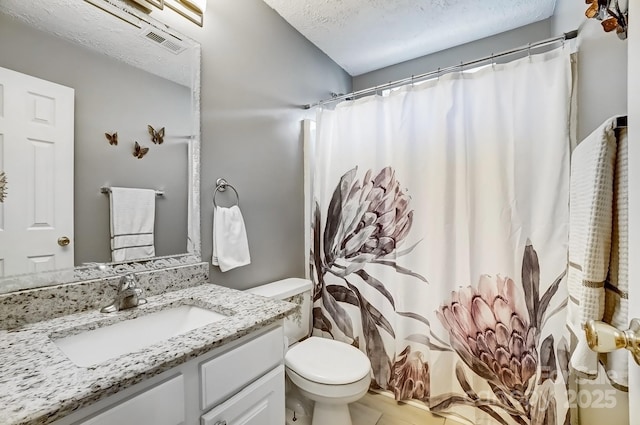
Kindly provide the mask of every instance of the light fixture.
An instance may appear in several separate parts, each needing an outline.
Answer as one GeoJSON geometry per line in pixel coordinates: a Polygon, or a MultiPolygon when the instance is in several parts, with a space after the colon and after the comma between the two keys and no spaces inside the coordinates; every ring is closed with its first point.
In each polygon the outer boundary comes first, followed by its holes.
{"type": "Polygon", "coordinates": [[[122,9],[116,5],[109,1],[101,0],[84,0],[88,3],[119,19],[139,29],[142,29],[141,20],[132,13],[122,9]]]}
{"type": "Polygon", "coordinates": [[[150,13],[152,9],[152,7],[155,7],[162,10],[164,6],[164,4],[163,0],[129,0],[130,2],[135,4],[143,9],[145,13],[150,13]]]}
{"type": "MultiPolygon", "coordinates": [[[[204,19],[204,14],[206,10],[207,0],[125,0],[129,5],[142,12],[148,14],[152,12],[155,8],[162,10],[165,6],[175,12],[192,22],[202,27],[204,19]]],[[[132,22],[136,18],[134,13],[120,8],[110,0],[84,0],[87,2],[131,24],[141,28],[139,24],[132,22]]]]}
{"type": "Polygon", "coordinates": [[[207,4],[206,0],[181,0],[182,3],[191,8],[195,11],[199,12],[202,14],[204,14],[206,10],[206,6],[207,4]]]}
{"type": "Polygon", "coordinates": [[[204,15],[206,8],[206,0],[163,0],[165,6],[179,14],[194,23],[202,27],[203,25],[204,15]]]}

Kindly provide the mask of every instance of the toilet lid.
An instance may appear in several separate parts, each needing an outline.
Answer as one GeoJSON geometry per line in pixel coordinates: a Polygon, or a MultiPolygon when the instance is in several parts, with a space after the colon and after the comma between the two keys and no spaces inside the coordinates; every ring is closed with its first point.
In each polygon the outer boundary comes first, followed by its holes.
{"type": "Polygon", "coordinates": [[[347,384],[361,380],[370,373],[371,366],[368,357],[358,349],[345,343],[325,338],[311,337],[293,346],[285,355],[285,366],[304,378],[317,383],[333,385],[347,384]]]}

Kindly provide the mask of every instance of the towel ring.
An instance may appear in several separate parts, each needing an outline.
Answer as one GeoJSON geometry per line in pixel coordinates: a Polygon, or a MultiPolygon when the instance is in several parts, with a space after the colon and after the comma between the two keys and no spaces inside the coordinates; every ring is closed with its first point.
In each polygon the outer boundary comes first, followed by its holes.
{"type": "Polygon", "coordinates": [[[214,190],[213,199],[212,198],[214,207],[218,207],[217,206],[215,199],[217,193],[220,192],[224,192],[227,188],[227,187],[231,188],[234,192],[236,196],[237,200],[235,205],[239,205],[239,195],[236,189],[223,178],[218,178],[216,182],[216,186],[214,190]]]}

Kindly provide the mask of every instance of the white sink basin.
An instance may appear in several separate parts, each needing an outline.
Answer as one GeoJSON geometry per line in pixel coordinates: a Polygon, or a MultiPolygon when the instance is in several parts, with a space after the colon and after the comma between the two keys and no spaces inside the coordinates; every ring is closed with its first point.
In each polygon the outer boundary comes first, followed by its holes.
{"type": "Polygon", "coordinates": [[[76,365],[86,367],[95,365],[112,358],[135,351],[189,331],[223,319],[228,316],[190,305],[182,305],[163,310],[133,319],[126,320],[110,325],[59,339],[52,340],[76,365]]]}

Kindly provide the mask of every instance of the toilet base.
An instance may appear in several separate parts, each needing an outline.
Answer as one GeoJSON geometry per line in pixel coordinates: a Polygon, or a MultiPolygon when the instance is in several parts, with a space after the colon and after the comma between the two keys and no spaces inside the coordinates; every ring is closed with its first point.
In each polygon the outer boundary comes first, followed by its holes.
{"type": "MultiPolygon", "coordinates": [[[[285,401],[287,412],[291,411],[291,416],[293,419],[293,412],[295,412],[295,417],[311,417],[313,410],[314,402],[305,397],[295,385],[291,381],[289,377],[285,374],[285,401]]],[[[292,425],[298,424],[296,419],[292,425]]],[[[309,418],[309,424],[311,423],[309,418]]]]}
{"type": "MultiPolygon", "coordinates": [[[[319,425],[313,420],[316,418],[315,413],[313,418],[309,415],[297,413],[293,409],[286,408],[285,413],[285,425],[319,425]]],[[[336,417],[331,413],[329,418],[321,413],[318,417],[323,419],[318,419],[318,421],[325,421],[327,420],[335,422],[328,422],[334,425],[338,424],[343,425],[353,425],[353,419],[351,418],[350,411],[347,406],[348,414],[349,412],[348,420],[343,416],[336,417]]],[[[323,422],[319,422],[322,424],[323,422]]]]}
{"type": "Polygon", "coordinates": [[[314,407],[311,425],[334,425],[338,424],[343,425],[352,425],[351,415],[347,404],[329,404],[316,401],[314,407]]]}
{"type": "Polygon", "coordinates": [[[312,425],[352,425],[352,421],[349,409],[349,404],[357,401],[363,397],[367,392],[371,381],[370,375],[367,375],[358,381],[346,384],[338,385],[330,385],[317,383],[306,379],[302,377],[292,370],[287,368],[286,373],[290,380],[292,385],[302,396],[302,398],[313,402],[312,425]]]}
{"type": "Polygon", "coordinates": [[[312,420],[310,416],[304,414],[300,415],[301,414],[296,413],[292,410],[287,408],[285,415],[286,420],[285,421],[286,425],[312,425],[312,420]]]}

